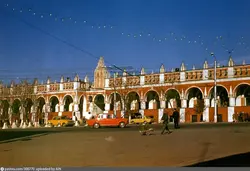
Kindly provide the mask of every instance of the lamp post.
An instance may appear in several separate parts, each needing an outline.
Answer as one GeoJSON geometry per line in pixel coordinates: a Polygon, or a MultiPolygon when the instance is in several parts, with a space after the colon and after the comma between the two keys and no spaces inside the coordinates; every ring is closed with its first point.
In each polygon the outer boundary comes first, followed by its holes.
{"type": "Polygon", "coordinates": [[[217,80],[216,76],[218,75],[216,75],[217,69],[217,64],[216,57],[213,52],[211,52],[211,56],[214,57],[214,121],[216,124],[217,120],[217,80]]]}
{"type": "Polygon", "coordinates": [[[114,94],[114,117],[116,117],[116,73],[114,73],[114,91],[115,89],[114,94]]]}

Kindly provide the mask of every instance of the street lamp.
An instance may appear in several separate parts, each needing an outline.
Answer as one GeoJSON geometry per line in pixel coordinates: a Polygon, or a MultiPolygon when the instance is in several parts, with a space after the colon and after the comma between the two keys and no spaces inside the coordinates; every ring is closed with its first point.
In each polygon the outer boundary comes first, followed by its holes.
{"type": "Polygon", "coordinates": [[[211,56],[214,57],[214,122],[217,122],[217,78],[216,78],[217,64],[216,57],[213,52],[211,52],[211,56]]]}
{"type": "Polygon", "coordinates": [[[114,108],[114,117],[116,117],[116,112],[117,114],[116,109],[116,73],[114,73],[114,91],[115,89],[114,94],[114,106],[113,104],[114,108]]]}

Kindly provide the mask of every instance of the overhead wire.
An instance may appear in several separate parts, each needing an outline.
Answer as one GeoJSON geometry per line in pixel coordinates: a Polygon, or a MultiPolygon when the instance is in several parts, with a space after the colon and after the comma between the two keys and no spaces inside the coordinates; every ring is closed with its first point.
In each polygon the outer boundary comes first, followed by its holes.
{"type": "MultiPolygon", "coordinates": [[[[20,17],[15,15],[16,16],[12,15],[8,15],[11,16],[16,19],[17,19],[31,28],[36,30],[48,36],[53,38],[58,41],[67,45],[75,49],[76,50],[80,51],[85,54],[86,54],[91,57],[97,60],[99,60],[99,57],[98,57],[92,53],[86,50],[71,43],[60,38],[61,37],[56,36],[53,34],[49,33],[49,32],[44,30],[25,20],[20,17]]],[[[127,72],[128,75],[133,75],[129,73],[123,69],[114,64],[111,63],[107,60],[105,60],[105,63],[107,63],[114,67],[114,68],[124,72],[127,72]]],[[[5,11],[5,13],[9,14],[5,9],[1,11],[5,11]]]]}

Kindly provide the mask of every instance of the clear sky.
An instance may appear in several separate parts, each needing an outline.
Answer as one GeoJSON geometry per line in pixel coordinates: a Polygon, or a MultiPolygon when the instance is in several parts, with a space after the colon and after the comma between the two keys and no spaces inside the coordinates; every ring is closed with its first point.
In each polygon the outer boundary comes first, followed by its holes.
{"type": "Polygon", "coordinates": [[[139,70],[144,66],[147,73],[158,72],[162,63],[168,71],[172,68],[180,67],[182,60],[190,70],[193,65],[200,68],[206,58],[211,65],[214,59],[208,54],[213,51],[221,65],[226,65],[229,55],[226,49],[235,49],[232,55],[237,64],[241,64],[243,59],[250,64],[250,51],[248,47],[250,42],[250,0],[244,0],[59,0],[1,0],[0,5],[0,19],[1,23],[0,32],[0,79],[9,81],[18,78],[32,78],[37,77],[41,80],[49,76],[59,81],[60,75],[71,76],[77,72],[82,79],[87,74],[91,78],[99,57],[104,56],[106,65],[129,66],[139,70]]]}

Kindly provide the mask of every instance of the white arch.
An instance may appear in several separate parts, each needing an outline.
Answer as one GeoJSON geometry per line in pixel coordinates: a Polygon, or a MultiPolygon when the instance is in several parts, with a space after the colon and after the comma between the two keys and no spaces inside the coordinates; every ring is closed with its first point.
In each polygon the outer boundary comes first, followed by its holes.
{"type": "Polygon", "coordinates": [[[167,95],[167,92],[171,90],[173,90],[178,91],[176,92],[180,95],[178,96],[181,97],[181,95],[178,89],[174,88],[170,87],[172,88],[168,88],[164,93],[164,95],[167,95]]]}
{"type": "Polygon", "coordinates": [[[82,97],[83,99],[83,104],[85,100],[86,102],[87,97],[86,99],[86,95],[83,94],[79,96],[77,100],[77,101],[79,105],[82,97]]]}
{"type": "Polygon", "coordinates": [[[46,100],[44,96],[41,95],[37,97],[36,100],[40,99],[44,99],[45,104],[46,102],[46,100]]]}
{"type": "MultiPolygon", "coordinates": [[[[111,99],[112,101],[112,95],[115,93],[111,93],[108,98],[109,103],[112,103],[111,99]]],[[[117,94],[121,97],[120,93],[116,92],[116,96],[117,98],[117,94]]],[[[122,98],[121,99],[122,101],[122,98]]]]}
{"type": "Polygon", "coordinates": [[[189,90],[193,88],[198,88],[200,91],[202,95],[202,99],[204,97],[203,92],[201,88],[197,86],[192,86],[190,87],[185,90],[185,94],[184,95],[187,100],[188,98],[189,90]]]}
{"type": "Polygon", "coordinates": [[[60,99],[58,95],[53,95],[49,98],[49,102],[51,102],[51,99],[54,97],[56,97],[59,103],[60,101],[60,99]]]}
{"type": "Polygon", "coordinates": [[[150,91],[155,92],[157,95],[159,99],[160,97],[160,96],[158,92],[155,90],[151,89],[145,92],[147,93],[144,93],[144,98],[143,98],[146,103],[147,101],[147,96],[150,91]]]}
{"type": "Polygon", "coordinates": [[[236,86],[235,87],[233,90],[233,96],[236,97],[236,93],[238,92],[236,92],[238,87],[241,85],[245,85],[243,84],[248,85],[250,86],[250,83],[244,82],[242,83],[240,83],[236,86]]]}
{"type": "Polygon", "coordinates": [[[126,99],[127,97],[130,93],[136,93],[138,96],[140,100],[140,93],[139,95],[138,91],[134,90],[129,91],[126,95],[126,99]]]}
{"type": "Polygon", "coordinates": [[[103,94],[99,93],[95,95],[94,94],[93,101],[94,103],[95,101],[97,96],[101,96],[99,95],[103,96],[103,97],[105,103],[105,96],[103,94]]]}
{"type": "Polygon", "coordinates": [[[63,97],[63,103],[65,106],[66,97],[69,96],[71,97],[73,102],[74,102],[74,99],[72,95],[70,94],[65,94],[63,97]]]}
{"type": "MultiPolygon", "coordinates": [[[[220,86],[224,88],[225,88],[226,91],[229,96],[229,91],[228,90],[225,86],[221,84],[217,84],[217,91],[219,86],[220,86]]],[[[212,98],[211,97],[211,93],[213,92],[211,92],[214,87],[213,85],[209,90],[208,93],[208,97],[212,98]]]]}

